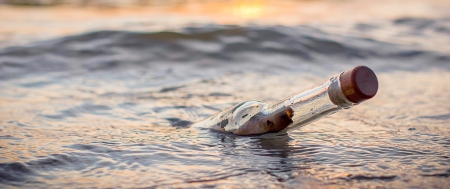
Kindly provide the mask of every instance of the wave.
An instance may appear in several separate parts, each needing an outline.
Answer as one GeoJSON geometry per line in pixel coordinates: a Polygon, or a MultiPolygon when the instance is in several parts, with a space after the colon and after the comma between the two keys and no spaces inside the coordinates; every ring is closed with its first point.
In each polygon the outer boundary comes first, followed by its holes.
{"type": "MultiPolygon", "coordinates": [[[[398,44],[379,41],[374,39],[348,36],[344,36],[327,33],[319,29],[306,26],[289,27],[281,26],[264,27],[250,26],[245,27],[233,26],[207,26],[194,28],[184,28],[179,31],[145,32],[113,31],[98,31],[41,42],[28,46],[19,46],[0,49],[0,79],[7,79],[16,78],[29,74],[55,72],[80,73],[142,68],[167,68],[178,64],[205,69],[220,69],[225,72],[239,66],[251,70],[277,69],[281,65],[290,68],[300,64],[327,65],[345,64],[352,61],[365,61],[373,66],[415,70],[425,69],[435,66],[446,69],[450,69],[449,63],[450,55],[433,51],[410,48],[398,44]],[[386,60],[375,62],[370,60],[386,60]]],[[[402,26],[406,25],[421,30],[431,27],[439,31],[446,32],[448,28],[436,24],[436,20],[425,20],[407,18],[392,21],[396,24],[402,26]]]]}

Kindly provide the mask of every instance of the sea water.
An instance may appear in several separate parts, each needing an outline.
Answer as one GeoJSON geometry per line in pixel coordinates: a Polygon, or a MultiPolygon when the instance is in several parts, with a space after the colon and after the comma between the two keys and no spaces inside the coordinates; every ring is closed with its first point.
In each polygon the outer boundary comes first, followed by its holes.
{"type": "Polygon", "coordinates": [[[427,38],[448,40],[450,36],[450,19],[403,18],[385,21],[385,26],[367,22],[355,25],[349,31],[368,34],[380,30],[397,31],[397,41],[385,41],[361,35],[336,34],[320,26],[234,26],[212,25],[185,27],[175,31],[132,32],[128,31],[95,31],[19,45],[0,48],[0,187],[47,188],[75,187],[88,188],[145,188],[149,187],[198,188],[309,188],[347,187],[432,188],[444,188],[449,185],[450,164],[450,54],[446,49],[427,43],[427,38]],[[278,137],[239,136],[190,127],[193,123],[245,100],[257,100],[272,103],[357,65],[367,65],[377,73],[380,88],[376,97],[362,104],[278,137]],[[398,42],[410,38],[425,42],[412,46],[398,42]]]}

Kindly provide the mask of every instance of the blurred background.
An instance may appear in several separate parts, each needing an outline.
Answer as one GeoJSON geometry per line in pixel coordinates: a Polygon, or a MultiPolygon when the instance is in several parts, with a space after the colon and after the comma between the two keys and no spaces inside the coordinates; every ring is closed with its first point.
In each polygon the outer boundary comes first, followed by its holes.
{"type": "Polygon", "coordinates": [[[450,0],[136,0],[0,0],[0,188],[374,188],[447,188],[450,184],[450,22],[450,0]],[[379,93],[372,99],[279,137],[241,136],[212,132],[207,128],[192,128],[191,124],[245,100],[260,100],[270,104],[330,78],[357,65],[366,65],[374,70],[379,80],[379,93]]]}
{"type": "MultiPolygon", "coordinates": [[[[290,26],[304,24],[312,25],[317,24],[327,25],[329,30],[333,32],[350,33],[349,27],[356,23],[377,22],[402,18],[416,17],[421,18],[437,18],[448,17],[450,5],[446,0],[314,0],[180,0],[108,0],[80,1],[58,0],[1,0],[0,5],[0,45],[8,45],[35,40],[39,40],[91,31],[106,30],[153,31],[176,29],[187,26],[199,26],[207,24],[236,25],[281,25],[290,26]],[[336,24],[339,27],[331,27],[336,24]]],[[[387,39],[389,35],[398,31],[385,30],[379,32],[367,33],[368,37],[375,37],[390,40],[395,37],[387,39]]]]}

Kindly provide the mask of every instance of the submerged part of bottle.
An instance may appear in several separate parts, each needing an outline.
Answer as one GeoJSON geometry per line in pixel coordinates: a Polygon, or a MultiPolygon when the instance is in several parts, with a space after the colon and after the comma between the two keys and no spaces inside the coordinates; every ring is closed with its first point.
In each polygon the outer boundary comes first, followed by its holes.
{"type": "Polygon", "coordinates": [[[373,97],[377,93],[378,87],[378,81],[376,75],[370,68],[363,66],[358,66],[336,76],[321,84],[314,86],[303,91],[278,102],[272,105],[257,101],[246,101],[224,110],[204,120],[193,125],[200,127],[208,127],[215,130],[233,133],[239,135],[251,135],[275,132],[283,132],[298,128],[325,116],[336,112],[343,109],[347,109],[373,97]]]}
{"type": "Polygon", "coordinates": [[[224,110],[206,119],[195,124],[196,127],[208,127],[214,130],[228,132],[240,135],[245,135],[262,134],[272,132],[278,132],[284,129],[293,123],[292,120],[293,112],[291,108],[287,107],[283,107],[276,109],[269,109],[267,104],[259,101],[246,101],[224,110]]]}

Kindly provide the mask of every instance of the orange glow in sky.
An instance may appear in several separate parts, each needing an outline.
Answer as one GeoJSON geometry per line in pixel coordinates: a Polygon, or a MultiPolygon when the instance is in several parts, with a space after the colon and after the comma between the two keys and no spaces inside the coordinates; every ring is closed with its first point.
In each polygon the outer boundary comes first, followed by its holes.
{"type": "Polygon", "coordinates": [[[266,4],[264,1],[258,0],[245,0],[243,1],[237,1],[233,2],[232,7],[231,5],[234,14],[245,19],[252,19],[261,17],[261,15],[263,15],[266,8],[266,4]]]}

